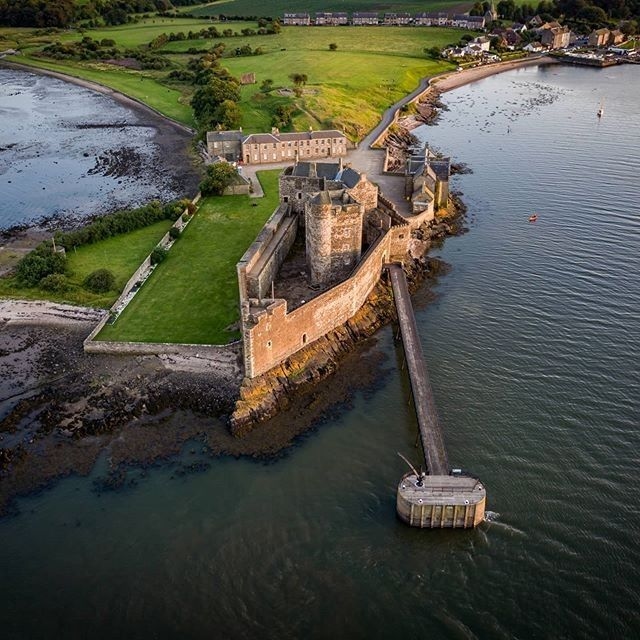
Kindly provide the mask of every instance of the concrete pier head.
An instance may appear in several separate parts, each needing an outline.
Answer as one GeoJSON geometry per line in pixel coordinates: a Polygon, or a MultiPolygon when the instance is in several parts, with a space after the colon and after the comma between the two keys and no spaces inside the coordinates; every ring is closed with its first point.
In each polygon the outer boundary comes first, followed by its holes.
{"type": "Polygon", "coordinates": [[[484,485],[476,478],[456,475],[438,476],[427,475],[419,477],[413,472],[404,475],[398,486],[397,497],[397,515],[405,522],[411,526],[423,528],[473,528],[483,521],[486,501],[486,491],[484,485]]]}

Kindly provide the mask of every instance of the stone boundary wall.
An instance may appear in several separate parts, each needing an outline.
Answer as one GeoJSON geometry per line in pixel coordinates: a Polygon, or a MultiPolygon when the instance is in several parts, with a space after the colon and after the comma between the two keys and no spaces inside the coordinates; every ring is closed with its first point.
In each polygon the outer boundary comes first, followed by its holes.
{"type": "MultiPolygon", "coordinates": [[[[228,354],[233,342],[229,345],[190,345],[166,343],[146,343],[105,341],[95,340],[97,336],[114,313],[120,315],[132,298],[131,293],[140,280],[151,268],[151,258],[150,253],[127,282],[120,296],[84,341],[83,348],[86,353],[121,354],[146,354],[157,355],[170,353],[174,354],[181,353],[185,355],[191,355],[194,350],[213,355],[220,353],[228,354]]],[[[189,216],[186,208],[172,226],[183,231],[193,216],[186,220],[184,216],[189,216]]],[[[156,246],[167,246],[172,241],[168,231],[156,246]]],[[[197,205],[202,196],[199,192],[192,201],[192,205],[197,205]]]]}
{"type": "Polygon", "coordinates": [[[395,235],[393,231],[380,237],[369,249],[360,263],[348,279],[288,314],[286,300],[275,299],[265,308],[253,311],[250,304],[262,302],[241,298],[243,321],[245,375],[250,378],[261,375],[301,349],[344,323],[359,310],[380,278],[383,266],[390,258],[390,247],[395,235]]]}
{"type": "Polygon", "coordinates": [[[134,355],[167,355],[202,356],[211,361],[218,361],[222,364],[228,364],[230,354],[240,350],[240,340],[225,345],[184,344],[174,343],[115,342],[98,341],[85,342],[84,349],[85,353],[134,355]]]}
{"type": "Polygon", "coordinates": [[[295,240],[297,229],[297,217],[289,215],[291,206],[282,202],[267,221],[256,238],[239,261],[236,267],[240,292],[240,300],[252,297],[259,298],[267,297],[268,291],[280,265],[288,253],[295,240]]]}

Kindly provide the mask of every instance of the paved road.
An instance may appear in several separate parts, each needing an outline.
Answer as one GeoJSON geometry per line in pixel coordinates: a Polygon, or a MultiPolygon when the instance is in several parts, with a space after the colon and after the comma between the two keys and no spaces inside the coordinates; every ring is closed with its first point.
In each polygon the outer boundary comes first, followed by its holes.
{"type": "MultiPolygon", "coordinates": [[[[384,149],[372,149],[371,145],[386,129],[393,122],[396,111],[426,90],[431,79],[426,77],[420,83],[416,89],[392,105],[384,112],[380,121],[355,148],[350,150],[344,160],[360,173],[365,173],[370,180],[376,183],[387,198],[396,204],[399,212],[406,215],[410,214],[410,207],[404,196],[404,177],[382,174],[385,153],[384,149]]],[[[260,184],[256,177],[256,171],[266,170],[281,169],[291,165],[291,161],[286,162],[256,165],[242,165],[242,174],[251,180],[254,187],[251,197],[260,197],[264,195],[260,184]]],[[[319,162],[335,162],[335,159],[323,159],[319,162]]]]}

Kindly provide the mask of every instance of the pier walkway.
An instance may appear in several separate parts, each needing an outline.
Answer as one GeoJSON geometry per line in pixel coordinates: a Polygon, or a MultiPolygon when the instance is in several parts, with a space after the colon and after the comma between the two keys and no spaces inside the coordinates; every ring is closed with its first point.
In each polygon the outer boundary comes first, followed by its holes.
{"type": "Polygon", "coordinates": [[[473,528],[483,521],[486,501],[486,490],[478,479],[459,470],[450,470],[441,427],[434,400],[418,332],[405,274],[401,266],[397,264],[388,264],[384,267],[390,277],[410,380],[414,403],[424,455],[425,467],[428,475],[414,469],[402,477],[398,487],[396,504],[398,516],[410,526],[425,528],[473,528]]]}
{"type": "Polygon", "coordinates": [[[447,476],[450,470],[441,427],[436,408],[414,315],[405,273],[399,265],[390,264],[385,267],[390,276],[408,369],[427,471],[430,475],[447,476]]]}

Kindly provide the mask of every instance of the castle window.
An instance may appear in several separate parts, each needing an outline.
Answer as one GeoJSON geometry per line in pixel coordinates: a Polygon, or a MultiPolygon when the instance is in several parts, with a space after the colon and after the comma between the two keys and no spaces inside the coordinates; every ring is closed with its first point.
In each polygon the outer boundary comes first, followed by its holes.
{"type": "Polygon", "coordinates": [[[302,193],[300,192],[297,193],[297,197],[300,201],[302,198],[302,193]]]}
{"type": "Polygon", "coordinates": [[[305,345],[307,341],[307,335],[306,333],[302,335],[302,344],[305,345]]]}
{"type": "Polygon", "coordinates": [[[289,197],[287,196],[283,196],[283,202],[287,203],[289,201],[289,197]]]}
{"type": "Polygon", "coordinates": [[[267,348],[271,348],[272,346],[272,342],[270,339],[268,342],[267,340],[266,346],[267,348]]]}

